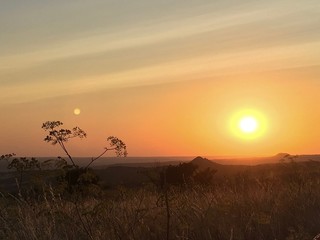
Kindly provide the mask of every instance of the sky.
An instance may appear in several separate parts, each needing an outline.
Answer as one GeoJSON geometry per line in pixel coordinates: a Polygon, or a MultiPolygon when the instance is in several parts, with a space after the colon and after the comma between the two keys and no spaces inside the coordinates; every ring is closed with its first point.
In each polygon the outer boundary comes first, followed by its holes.
{"type": "Polygon", "coordinates": [[[268,156],[283,152],[294,154],[319,154],[320,124],[319,92],[320,88],[320,0],[271,0],[267,1],[249,0],[236,1],[226,0],[163,0],[159,1],[147,0],[84,0],[70,1],[28,0],[30,1],[15,0],[0,2],[0,122],[1,126],[0,145],[0,155],[13,152],[21,156],[55,156],[64,154],[59,148],[43,142],[46,133],[40,128],[44,121],[62,120],[65,128],[80,127],[88,133],[87,139],[72,139],[67,146],[73,156],[96,156],[108,145],[107,136],[117,136],[127,144],[129,156],[268,156]],[[248,137],[234,128],[238,118],[248,113],[255,117],[261,130],[252,137],[248,137]],[[80,109],[80,114],[74,114],[75,108],[80,109]]]}

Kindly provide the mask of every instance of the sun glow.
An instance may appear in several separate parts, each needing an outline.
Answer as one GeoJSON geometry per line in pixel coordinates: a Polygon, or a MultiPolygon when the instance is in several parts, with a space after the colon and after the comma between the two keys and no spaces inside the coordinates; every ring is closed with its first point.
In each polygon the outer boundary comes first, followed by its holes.
{"type": "Polygon", "coordinates": [[[258,126],[257,120],[253,117],[251,116],[248,116],[244,117],[240,120],[239,125],[240,130],[245,133],[252,133],[257,130],[258,126]]]}
{"type": "Polygon", "coordinates": [[[230,125],[230,129],[233,135],[234,135],[239,138],[246,139],[255,139],[264,135],[266,130],[266,121],[264,117],[260,112],[253,110],[243,110],[238,112],[231,118],[230,125]]]}

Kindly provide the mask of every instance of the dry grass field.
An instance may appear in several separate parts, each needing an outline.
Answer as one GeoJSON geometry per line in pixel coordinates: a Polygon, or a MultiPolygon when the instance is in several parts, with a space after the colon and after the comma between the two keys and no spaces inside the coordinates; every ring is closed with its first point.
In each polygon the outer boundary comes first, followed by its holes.
{"type": "MultiPolygon", "coordinates": [[[[22,192],[14,195],[2,193],[0,201],[0,239],[98,239],[180,239],[249,240],[310,240],[320,232],[320,178],[319,163],[306,164],[290,163],[282,164],[283,169],[272,175],[261,174],[262,165],[259,172],[253,174],[246,171],[223,178],[213,178],[210,184],[203,185],[192,183],[176,185],[167,185],[161,188],[151,183],[147,183],[138,187],[128,187],[122,186],[106,189],[96,186],[89,186],[84,190],[76,191],[71,194],[64,194],[57,188],[45,184],[40,192],[22,192]]],[[[266,171],[270,171],[270,165],[265,165],[266,171]]]]}

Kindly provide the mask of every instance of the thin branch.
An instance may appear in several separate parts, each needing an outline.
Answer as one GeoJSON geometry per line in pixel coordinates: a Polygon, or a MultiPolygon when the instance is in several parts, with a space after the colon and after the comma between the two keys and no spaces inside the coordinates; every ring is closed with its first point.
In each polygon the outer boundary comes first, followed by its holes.
{"type": "Polygon", "coordinates": [[[111,151],[117,149],[115,148],[105,148],[105,149],[100,155],[96,157],[91,159],[90,163],[85,167],[85,169],[89,168],[90,165],[95,161],[103,156],[107,151],[111,151]]]}

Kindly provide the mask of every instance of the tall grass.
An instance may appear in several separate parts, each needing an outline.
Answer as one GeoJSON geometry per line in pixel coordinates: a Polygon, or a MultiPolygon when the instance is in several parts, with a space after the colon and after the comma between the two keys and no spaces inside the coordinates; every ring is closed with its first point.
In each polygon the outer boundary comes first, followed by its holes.
{"type": "Polygon", "coordinates": [[[285,176],[268,178],[262,177],[249,178],[245,173],[209,186],[193,186],[171,187],[166,190],[160,190],[152,186],[147,186],[136,189],[119,188],[115,190],[106,191],[100,196],[77,197],[76,199],[62,197],[51,188],[45,189],[39,199],[25,197],[15,197],[11,195],[2,195],[0,202],[0,239],[105,239],[137,239],[179,239],[252,240],[256,239],[265,240],[310,240],[320,232],[320,178],[318,172],[292,169],[285,176]],[[168,209],[171,213],[168,220],[168,209]],[[166,228],[169,220],[170,228],[166,228]]]}

